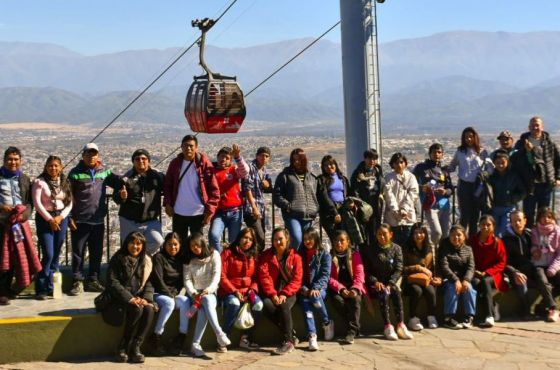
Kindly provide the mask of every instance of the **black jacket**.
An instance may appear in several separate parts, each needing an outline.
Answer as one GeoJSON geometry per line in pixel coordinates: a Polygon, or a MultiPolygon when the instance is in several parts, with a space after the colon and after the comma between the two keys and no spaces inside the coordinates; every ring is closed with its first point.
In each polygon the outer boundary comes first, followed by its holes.
{"type": "Polygon", "coordinates": [[[275,181],[273,198],[274,204],[282,210],[282,215],[305,220],[312,220],[318,215],[319,209],[319,203],[317,199],[317,178],[310,172],[306,172],[304,182],[300,181],[294,169],[290,167],[286,167],[278,176],[275,181]]]}
{"type": "Polygon", "coordinates": [[[151,274],[150,280],[154,288],[154,292],[171,297],[177,296],[183,287],[183,262],[179,255],[172,257],[163,249],[153,256],[153,270],[151,274]]]}
{"type": "Polygon", "coordinates": [[[510,166],[504,174],[500,174],[498,171],[494,170],[493,174],[489,177],[488,181],[493,191],[493,207],[497,206],[501,207],[506,206],[515,206],[520,201],[525,198],[526,193],[524,184],[518,174],[510,166]]]}
{"type": "Polygon", "coordinates": [[[506,249],[507,255],[507,264],[505,268],[505,273],[512,274],[516,272],[521,272],[526,275],[530,275],[532,270],[534,269],[531,259],[531,232],[529,229],[525,229],[522,235],[518,235],[508,228],[502,240],[506,249]]]}
{"type": "Polygon", "coordinates": [[[384,194],[385,184],[381,166],[375,165],[374,176],[367,177],[365,163],[363,160],[353,173],[350,180],[351,191],[351,195],[359,198],[371,205],[374,210],[374,219],[381,220],[383,208],[382,194],[384,194]]]}
{"type": "Polygon", "coordinates": [[[127,304],[133,297],[141,297],[152,303],[154,291],[149,279],[152,269],[152,262],[150,258],[144,251],[137,259],[138,264],[136,270],[130,262],[132,261],[130,255],[129,257],[126,245],[114,254],[109,263],[107,275],[107,284],[106,288],[110,293],[114,303],[127,304]],[[133,289],[133,282],[135,279],[138,283],[139,290],[133,289]],[[135,270],[136,272],[134,278],[132,275],[135,270]]]}
{"type": "MultiPolygon", "coordinates": [[[[329,176],[323,175],[317,176],[318,198],[320,209],[320,216],[322,221],[328,223],[334,223],[334,217],[338,214],[338,210],[336,206],[329,196],[328,193],[330,187],[326,184],[329,176]]],[[[342,181],[344,189],[344,198],[349,196],[350,187],[349,182],[346,176],[342,175],[341,181],[342,181]]]]}
{"type": "Polygon", "coordinates": [[[543,180],[552,186],[556,179],[560,179],[560,156],[556,144],[550,139],[550,135],[546,132],[543,132],[543,138],[541,146],[534,148],[532,152],[528,153],[525,147],[525,140],[529,138],[531,133],[527,132],[521,135],[520,139],[516,142],[515,147],[518,151],[520,158],[520,165],[513,168],[519,168],[518,172],[522,176],[529,193],[532,193],[535,180],[543,180]],[[542,160],[534,160],[539,157],[542,160]]]}
{"type": "Polygon", "coordinates": [[[150,168],[145,175],[140,175],[133,169],[129,170],[122,178],[128,194],[126,201],[121,198],[119,189],[115,189],[113,193],[113,200],[120,205],[119,216],[135,222],[140,223],[157,219],[161,214],[161,199],[163,188],[164,175],[162,173],[150,168]]]}
{"type": "Polygon", "coordinates": [[[389,284],[396,285],[402,274],[403,268],[403,256],[401,247],[393,242],[390,247],[382,248],[377,245],[365,247],[360,250],[364,266],[365,280],[367,287],[371,290],[376,282],[380,282],[386,285],[389,284]]]}
{"type": "Polygon", "coordinates": [[[448,237],[440,242],[438,263],[439,265],[439,271],[443,279],[448,279],[453,282],[466,280],[466,281],[470,282],[474,276],[475,267],[474,256],[471,247],[464,245],[458,249],[452,245],[448,237]]]}

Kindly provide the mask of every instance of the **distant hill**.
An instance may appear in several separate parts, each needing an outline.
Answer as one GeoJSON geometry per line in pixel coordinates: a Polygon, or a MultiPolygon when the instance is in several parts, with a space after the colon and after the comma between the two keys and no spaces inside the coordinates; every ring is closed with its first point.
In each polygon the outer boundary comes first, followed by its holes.
{"type": "MultiPolygon", "coordinates": [[[[395,41],[380,45],[382,119],[385,133],[389,130],[430,131],[456,128],[472,124],[483,130],[495,131],[498,126],[521,130],[526,127],[528,118],[535,114],[543,115],[548,128],[560,126],[553,121],[560,113],[558,102],[560,84],[560,32],[507,33],[501,32],[458,32],[439,33],[428,37],[395,41]]],[[[13,42],[0,42],[0,122],[23,121],[64,122],[105,124],[182,49],[138,50],[91,56],[81,55],[57,45],[13,42]]],[[[322,121],[340,123],[343,119],[342,75],[340,45],[329,41],[321,41],[247,98],[249,120],[296,123],[322,121]]],[[[226,49],[209,46],[206,59],[212,69],[224,74],[235,75],[246,93],[272,71],[304,47],[310,39],[298,39],[245,48],[226,49]]],[[[193,75],[202,73],[197,64],[197,50],[193,49],[121,119],[162,123],[182,123],[184,98],[193,75]]]]}

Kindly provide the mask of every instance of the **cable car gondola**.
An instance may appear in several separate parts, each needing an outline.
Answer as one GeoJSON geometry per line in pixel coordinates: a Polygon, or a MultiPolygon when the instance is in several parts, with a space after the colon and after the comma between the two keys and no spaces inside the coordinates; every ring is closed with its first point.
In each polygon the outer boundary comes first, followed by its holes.
{"type": "Polygon", "coordinates": [[[192,20],[192,26],[197,27],[203,32],[199,44],[199,63],[207,74],[194,77],[194,81],[188,91],[185,104],[185,115],[192,131],[207,133],[235,133],[239,131],[246,115],[246,111],[243,94],[237,82],[235,77],[226,76],[211,72],[204,60],[205,39],[206,33],[216,22],[211,19],[206,18],[202,20],[192,20]]]}

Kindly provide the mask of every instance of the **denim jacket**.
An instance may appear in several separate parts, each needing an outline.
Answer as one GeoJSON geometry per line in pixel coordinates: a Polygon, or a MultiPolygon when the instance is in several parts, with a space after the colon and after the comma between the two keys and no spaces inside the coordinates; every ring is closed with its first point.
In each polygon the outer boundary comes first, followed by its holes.
{"type": "Polygon", "coordinates": [[[310,274],[309,284],[307,284],[305,276],[304,276],[301,290],[304,292],[308,290],[323,290],[327,289],[331,271],[332,258],[328,252],[324,250],[317,251],[313,256],[310,262],[306,261],[306,257],[305,248],[301,248],[300,252],[299,252],[302,258],[302,262],[304,266],[308,263],[310,274]]]}

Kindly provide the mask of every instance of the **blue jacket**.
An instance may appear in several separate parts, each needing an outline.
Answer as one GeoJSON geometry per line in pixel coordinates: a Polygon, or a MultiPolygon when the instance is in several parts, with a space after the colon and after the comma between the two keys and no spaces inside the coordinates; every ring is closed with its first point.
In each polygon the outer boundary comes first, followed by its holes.
{"type": "Polygon", "coordinates": [[[307,276],[303,277],[302,291],[313,290],[322,290],[326,289],[329,281],[331,270],[332,259],[330,254],[324,250],[317,251],[312,257],[311,261],[306,261],[306,247],[301,247],[299,252],[302,258],[302,262],[304,273],[304,275],[306,270],[305,265],[309,266],[310,276],[310,283],[307,282],[307,276]]]}

